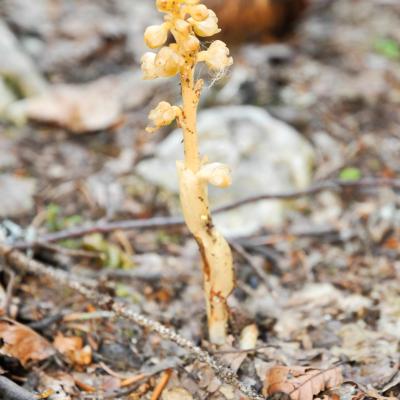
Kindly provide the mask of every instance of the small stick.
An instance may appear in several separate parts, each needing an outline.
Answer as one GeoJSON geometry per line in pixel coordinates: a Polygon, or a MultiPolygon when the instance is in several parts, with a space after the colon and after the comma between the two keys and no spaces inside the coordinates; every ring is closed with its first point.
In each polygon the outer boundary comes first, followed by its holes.
{"type": "Polygon", "coordinates": [[[162,374],[161,378],[156,387],[152,395],[151,400],[158,400],[168,383],[172,374],[172,369],[168,369],[162,374]]]}
{"type": "Polygon", "coordinates": [[[42,248],[49,251],[63,255],[69,257],[80,258],[99,259],[101,258],[101,254],[97,252],[92,251],[88,251],[76,249],[70,249],[60,246],[53,244],[50,242],[35,241],[35,247],[42,248]]]}
{"type": "Polygon", "coordinates": [[[10,400],[35,400],[36,396],[4,376],[0,376],[0,398],[10,400]]]}
{"type": "MultiPolygon", "coordinates": [[[[97,223],[85,226],[63,230],[53,233],[42,235],[37,241],[31,242],[21,241],[13,243],[13,248],[21,250],[34,247],[39,241],[39,244],[56,242],[61,240],[79,238],[92,233],[102,233],[104,234],[118,230],[123,231],[182,227],[185,223],[182,217],[156,217],[148,219],[126,220],[104,223],[97,223]]],[[[339,180],[330,180],[318,182],[304,190],[298,191],[275,193],[267,193],[249,197],[223,206],[214,210],[213,214],[223,213],[242,206],[261,201],[274,200],[293,200],[299,198],[310,196],[314,196],[325,191],[343,191],[351,189],[358,189],[368,188],[375,191],[379,188],[386,187],[396,190],[400,190],[400,179],[395,179],[370,177],[351,182],[339,180]]]]}
{"type": "Polygon", "coordinates": [[[78,379],[79,378],[74,378],[74,381],[78,388],[83,391],[88,393],[92,393],[96,392],[96,391],[95,387],[92,386],[78,379]]]}
{"type": "Polygon", "coordinates": [[[10,307],[12,300],[13,291],[15,282],[15,273],[11,270],[7,269],[3,270],[9,275],[9,279],[6,290],[6,295],[3,303],[3,307],[2,307],[4,311],[7,316],[10,316],[10,307]]]}
{"type": "Polygon", "coordinates": [[[121,387],[126,387],[141,381],[145,379],[150,377],[150,375],[142,373],[125,379],[121,382],[121,387]]]}
{"type": "Polygon", "coordinates": [[[269,282],[268,276],[261,266],[254,262],[250,254],[249,255],[241,245],[234,242],[230,241],[231,246],[238,255],[242,257],[244,261],[246,261],[249,265],[251,267],[261,280],[267,289],[272,290],[271,284],[269,282]]]}

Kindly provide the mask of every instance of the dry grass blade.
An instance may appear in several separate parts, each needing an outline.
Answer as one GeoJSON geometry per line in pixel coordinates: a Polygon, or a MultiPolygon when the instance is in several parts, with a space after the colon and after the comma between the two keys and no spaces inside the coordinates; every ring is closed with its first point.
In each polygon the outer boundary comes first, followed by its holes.
{"type": "Polygon", "coordinates": [[[334,388],[341,384],[343,380],[341,368],[336,367],[326,370],[322,370],[298,366],[298,367],[275,366],[271,368],[267,374],[264,387],[263,394],[267,396],[279,392],[288,394],[292,400],[312,400],[314,396],[319,394],[325,390],[334,388]]]}

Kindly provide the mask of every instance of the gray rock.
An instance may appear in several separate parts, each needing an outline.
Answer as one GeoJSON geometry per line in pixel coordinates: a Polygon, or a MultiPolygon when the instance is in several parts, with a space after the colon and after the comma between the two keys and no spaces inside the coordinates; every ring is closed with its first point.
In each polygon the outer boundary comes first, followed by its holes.
{"type": "Polygon", "coordinates": [[[120,0],[117,4],[119,11],[125,18],[125,24],[128,32],[128,50],[133,53],[136,60],[139,60],[145,52],[149,50],[144,43],[143,36],[146,27],[150,25],[159,23],[162,17],[160,13],[158,13],[154,6],[154,2],[148,0],[144,1],[120,0]]]}
{"type": "Polygon", "coordinates": [[[28,178],[19,178],[9,174],[0,175],[0,217],[17,217],[31,211],[34,205],[33,195],[34,195],[36,187],[36,183],[34,179],[28,178]]]}
{"type": "MultiPolygon", "coordinates": [[[[251,106],[226,106],[207,110],[200,113],[198,125],[201,153],[207,156],[210,162],[221,162],[227,164],[232,169],[233,183],[231,188],[225,190],[210,188],[212,208],[247,197],[267,192],[271,193],[306,188],[311,179],[311,171],[315,156],[312,147],[298,132],[288,125],[272,117],[263,109],[251,106]]],[[[263,201],[239,208],[215,217],[215,222],[225,234],[236,235],[250,234],[264,226],[281,226],[285,220],[286,203],[281,201],[263,201]]],[[[181,130],[176,130],[160,144],[154,158],[140,162],[137,167],[137,172],[146,180],[169,190],[174,193],[178,193],[178,180],[174,162],[183,158],[181,130]]]]}
{"type": "Polygon", "coordinates": [[[44,92],[46,88],[46,82],[39,72],[30,58],[21,48],[15,36],[4,22],[0,19],[0,52],[1,56],[0,61],[0,76],[7,79],[18,91],[18,94],[26,97],[39,94],[44,92]]]}
{"type": "Polygon", "coordinates": [[[17,167],[18,163],[18,159],[16,155],[16,150],[15,145],[12,140],[10,140],[2,136],[0,136],[0,170],[4,170],[13,168],[17,167]]]}

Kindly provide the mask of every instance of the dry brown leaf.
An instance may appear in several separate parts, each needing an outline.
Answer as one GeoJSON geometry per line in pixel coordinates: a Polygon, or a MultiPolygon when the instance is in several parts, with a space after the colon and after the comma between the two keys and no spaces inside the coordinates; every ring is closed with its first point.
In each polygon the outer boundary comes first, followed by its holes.
{"type": "Polygon", "coordinates": [[[29,119],[40,122],[58,125],[75,133],[80,133],[91,132],[109,128],[116,124],[120,119],[122,110],[122,106],[117,93],[114,89],[115,83],[112,79],[101,79],[85,85],[61,85],[55,86],[47,93],[41,96],[30,99],[26,101],[26,113],[29,119]]]}
{"type": "Polygon", "coordinates": [[[48,341],[31,329],[12,320],[2,318],[0,321],[0,337],[3,343],[0,350],[1,353],[7,356],[17,358],[24,367],[31,361],[41,361],[50,357],[55,354],[54,348],[52,346],[48,341]]]}
{"type": "Polygon", "coordinates": [[[73,363],[79,365],[89,365],[92,361],[92,349],[89,345],[84,346],[83,341],[81,337],[65,337],[59,332],[54,341],[54,346],[60,353],[64,355],[73,363]]]}
{"type": "Polygon", "coordinates": [[[314,396],[319,394],[325,390],[336,387],[343,382],[342,372],[339,367],[323,370],[316,369],[298,366],[294,367],[276,366],[269,369],[267,373],[263,391],[265,396],[280,392],[289,394],[292,400],[312,400],[314,396]]]}

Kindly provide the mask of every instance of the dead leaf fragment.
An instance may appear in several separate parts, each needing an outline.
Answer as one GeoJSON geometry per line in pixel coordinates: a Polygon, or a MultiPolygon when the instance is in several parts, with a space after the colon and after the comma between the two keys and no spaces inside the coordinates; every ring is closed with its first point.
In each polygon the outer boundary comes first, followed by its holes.
{"type": "Polygon", "coordinates": [[[14,321],[3,318],[0,321],[0,337],[3,343],[0,352],[7,356],[17,358],[24,367],[31,361],[41,361],[46,359],[55,354],[54,348],[52,346],[48,341],[31,329],[14,321]]]}
{"type": "Polygon", "coordinates": [[[66,337],[59,333],[56,337],[54,341],[54,346],[57,350],[68,358],[73,364],[82,365],[90,365],[92,361],[92,349],[89,345],[84,346],[83,341],[81,337],[66,337]]]}
{"type": "Polygon", "coordinates": [[[327,389],[331,389],[340,385],[343,381],[342,372],[339,367],[323,370],[316,369],[298,366],[294,367],[278,366],[271,367],[267,373],[263,393],[266,396],[281,392],[289,394],[292,400],[312,400],[314,396],[319,394],[327,389]]]}
{"type": "Polygon", "coordinates": [[[39,389],[41,392],[40,399],[59,400],[71,400],[76,391],[76,388],[74,380],[72,376],[66,373],[62,372],[58,372],[50,376],[44,373],[40,373],[40,380],[39,389]]]}
{"type": "Polygon", "coordinates": [[[109,128],[118,122],[120,118],[122,110],[122,106],[117,93],[113,89],[115,84],[112,79],[102,79],[86,85],[61,85],[53,87],[47,94],[26,101],[26,114],[29,119],[40,122],[58,125],[75,133],[80,133],[91,132],[109,128]]]}
{"type": "Polygon", "coordinates": [[[185,389],[183,388],[173,388],[169,389],[166,389],[163,394],[162,396],[162,400],[191,400],[193,399],[192,395],[185,389]]]}

